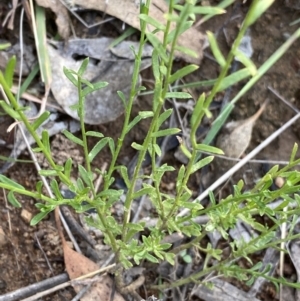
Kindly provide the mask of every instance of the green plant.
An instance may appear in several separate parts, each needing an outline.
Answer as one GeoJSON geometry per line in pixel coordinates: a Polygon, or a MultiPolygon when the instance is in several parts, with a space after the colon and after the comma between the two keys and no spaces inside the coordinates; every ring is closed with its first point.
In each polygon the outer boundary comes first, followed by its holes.
{"type": "MultiPolygon", "coordinates": [[[[43,193],[43,181],[36,183],[36,191],[30,191],[0,174],[0,187],[9,190],[8,197],[10,203],[17,207],[21,206],[14,194],[24,194],[40,201],[35,205],[41,212],[31,220],[32,226],[36,224],[59,205],[65,204],[71,206],[78,212],[84,212],[94,207],[98,214],[98,219],[88,219],[89,223],[102,231],[105,237],[105,243],[111,247],[121,268],[118,275],[122,275],[122,269],[127,268],[146,260],[157,263],[161,260],[166,260],[173,265],[176,254],[181,254],[185,261],[191,259],[185,254],[188,248],[195,247],[206,254],[204,269],[172,284],[153,286],[160,289],[182,285],[194,281],[198,281],[210,273],[235,277],[250,282],[260,275],[276,283],[281,283],[295,287],[295,284],[268,276],[268,269],[260,270],[260,265],[253,264],[250,255],[268,247],[276,247],[283,241],[276,237],[276,232],[282,223],[292,220],[295,224],[295,216],[299,213],[300,198],[298,194],[300,178],[299,172],[291,170],[300,160],[295,160],[297,146],[294,147],[289,164],[280,170],[275,166],[256,185],[251,191],[243,192],[243,181],[234,186],[234,193],[218,203],[210,193],[210,205],[205,208],[198,202],[191,202],[192,193],[188,186],[189,177],[214,159],[212,155],[200,159],[201,152],[208,152],[212,154],[222,154],[222,150],[208,145],[227,118],[236,100],[266,72],[300,34],[299,29],[284,46],[261,67],[257,69],[251,61],[238,51],[238,45],[249,26],[271,5],[272,1],[253,1],[239,34],[227,58],[223,57],[212,33],[207,34],[214,55],[221,68],[221,72],[209,95],[202,94],[196,102],[190,121],[191,131],[190,138],[192,148],[188,149],[182,142],[180,147],[189,160],[186,166],[182,165],[178,171],[173,167],[166,164],[157,167],[156,158],[162,154],[156,138],[176,134],[181,131],[176,128],[163,129],[163,124],[170,117],[172,110],[163,110],[165,98],[191,98],[190,94],[183,92],[169,92],[169,86],[179,79],[199,68],[194,65],[189,65],[172,74],[175,51],[181,51],[194,55],[189,49],[177,46],[176,42],[180,34],[192,26],[196,14],[214,15],[224,12],[219,8],[196,6],[196,1],[191,0],[182,5],[176,4],[174,0],[170,0],[166,24],[160,24],[148,15],[150,0],[141,5],[141,30],[140,47],[136,55],[130,98],[126,100],[122,92],[118,92],[125,109],[125,119],[123,129],[116,144],[113,139],[98,132],[86,131],[84,121],[84,104],[86,95],[107,85],[105,82],[91,83],[83,78],[89,59],[84,59],[78,71],[64,68],[65,75],[78,89],[78,104],[72,108],[77,111],[81,126],[81,139],[66,131],[65,136],[83,148],[85,157],[85,166],[79,165],[78,170],[79,175],[75,183],[71,182],[72,158],[68,159],[63,166],[56,164],[52,158],[48,132],[44,131],[40,138],[36,131],[49,116],[49,112],[45,112],[31,123],[24,114],[25,108],[20,106],[11,92],[12,72],[0,73],[0,82],[9,102],[1,101],[1,106],[10,116],[23,123],[38,145],[33,151],[43,153],[51,166],[48,170],[39,170],[40,175],[50,179],[50,185],[54,198],[47,196],[43,193]],[[137,86],[143,46],[149,40],[155,47],[152,57],[152,66],[155,83],[152,110],[140,112],[134,119],[130,120],[133,102],[138,93],[146,88],[137,86]],[[249,83],[225,109],[202,145],[196,142],[196,131],[205,115],[210,117],[209,106],[216,94],[241,79],[251,76],[249,83]],[[198,243],[209,233],[217,230],[228,240],[228,230],[234,227],[239,218],[252,227],[260,234],[249,242],[234,242],[230,244],[232,251],[228,257],[224,258],[221,250],[212,248],[211,244],[201,247],[198,243]],[[151,118],[149,130],[142,144],[132,143],[132,147],[140,153],[132,177],[125,166],[118,166],[118,159],[126,135],[144,118],[151,118]],[[141,235],[141,241],[135,237],[145,231],[145,222],[130,223],[133,200],[146,194],[154,206],[158,219],[156,226],[149,228],[149,235],[141,235]],[[104,173],[104,183],[102,192],[96,192],[93,180],[92,162],[105,146],[109,148],[112,158],[108,171],[104,173]],[[111,188],[114,182],[113,171],[120,171],[128,190],[124,204],[124,216],[121,225],[112,215],[111,208],[120,198],[124,191],[111,188]],[[166,172],[178,172],[176,182],[176,195],[172,196],[161,192],[160,184],[163,176],[166,172]],[[170,243],[160,243],[168,233],[180,232],[192,238],[190,242],[173,249],[170,243]],[[147,152],[151,155],[151,175],[142,177],[143,187],[135,191],[136,183],[141,176],[139,172],[147,152]],[[246,67],[232,75],[227,75],[230,64],[237,54],[246,67]],[[277,175],[286,179],[285,186],[275,191],[269,191],[273,180],[277,175]],[[58,188],[60,183],[65,184],[76,196],[72,199],[65,199],[58,188]],[[241,258],[247,259],[254,266],[247,270],[240,268],[235,262],[241,258]],[[270,209],[267,205],[278,197],[284,198],[284,202],[275,209],[270,209]],[[272,227],[255,220],[256,215],[267,216],[273,223],[272,227]],[[206,215],[210,218],[206,225],[201,226],[195,222],[194,217],[206,215]],[[99,140],[92,149],[88,149],[88,137],[95,137],[99,140]],[[162,42],[155,36],[158,31],[163,31],[164,37],[162,42]],[[296,209],[285,209],[290,202],[296,202],[296,209]],[[190,209],[185,216],[178,216],[180,209],[190,209]],[[147,24],[154,26],[155,30],[151,32],[146,31],[147,24]],[[210,266],[210,259],[216,260],[217,264],[210,266]],[[148,177],[152,180],[152,185],[145,181],[148,177]],[[175,9],[179,12],[179,16],[174,14],[175,9]],[[171,24],[177,25],[172,30],[171,24]]],[[[290,232],[284,241],[299,237],[290,232]]],[[[95,169],[98,174],[102,171],[95,169]]]]}

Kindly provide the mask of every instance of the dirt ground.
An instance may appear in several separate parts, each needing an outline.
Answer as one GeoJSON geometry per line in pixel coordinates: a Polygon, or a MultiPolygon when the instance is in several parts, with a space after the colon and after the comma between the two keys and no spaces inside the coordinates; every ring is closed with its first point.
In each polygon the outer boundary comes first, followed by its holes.
{"type": "MultiPolygon", "coordinates": [[[[13,291],[64,272],[64,265],[61,246],[56,230],[54,220],[52,216],[44,220],[34,227],[30,227],[28,219],[24,214],[34,215],[38,212],[34,205],[34,200],[23,197],[19,200],[23,208],[17,209],[8,204],[2,192],[0,192],[0,225],[6,236],[6,242],[0,248],[0,295],[13,291]]],[[[296,114],[294,110],[300,110],[300,41],[296,41],[282,58],[271,69],[237,104],[229,119],[236,120],[244,119],[254,114],[265,100],[270,99],[267,107],[256,123],[254,129],[250,146],[246,152],[250,151],[272,133],[296,114]],[[273,89],[291,104],[295,109],[291,108],[271,92],[269,88],[273,89]]],[[[290,23],[300,17],[300,12],[288,1],[277,0],[265,14],[251,28],[249,33],[254,51],[252,58],[258,67],[277,50],[296,29],[299,25],[290,26],[290,23]]],[[[226,10],[227,14],[216,17],[203,24],[199,29],[202,33],[208,30],[218,34],[217,38],[223,53],[227,54],[233,41],[236,36],[240,25],[248,9],[249,1],[245,4],[238,2],[226,10]]],[[[300,143],[300,122],[298,121],[263,150],[257,157],[257,159],[288,161],[294,142],[300,143]]],[[[6,172],[6,176],[16,181],[28,189],[34,189],[37,178],[36,170],[32,164],[24,163],[17,163],[6,172]]],[[[204,57],[199,70],[187,78],[185,82],[217,78],[219,71],[218,65],[212,60],[210,51],[206,48],[204,57]]],[[[121,158],[122,163],[128,162],[135,154],[134,150],[129,147],[132,142],[142,142],[147,132],[148,122],[143,122],[131,132],[122,151],[121,158]]],[[[243,177],[251,187],[258,175],[262,175],[269,168],[260,164],[250,163],[234,177],[233,181],[243,177]]],[[[77,158],[79,162],[83,157],[82,152],[65,141],[60,134],[52,138],[53,153],[59,158],[62,148],[68,154],[77,158]]],[[[121,131],[123,117],[119,117],[116,121],[102,125],[89,127],[115,139],[121,131]]],[[[39,300],[70,300],[75,293],[69,288],[39,300]]],[[[143,96],[138,99],[134,109],[134,114],[151,106],[151,96],[143,96]]],[[[267,301],[276,300],[277,296],[273,286],[269,285],[260,295],[261,300],[267,301]]],[[[0,116],[0,137],[11,143],[12,137],[6,133],[7,123],[5,117],[0,116]]],[[[12,34],[7,28],[0,28],[0,38],[15,42],[17,34],[12,34]]],[[[103,153],[94,164],[98,169],[110,160],[109,153],[103,153]]],[[[287,262],[285,269],[285,277],[292,279],[296,275],[291,263],[287,262]]],[[[190,184],[197,196],[199,191],[201,175],[197,175],[190,184]]],[[[4,17],[8,10],[8,0],[0,4],[0,19],[4,17]]],[[[142,73],[145,86],[152,87],[148,80],[151,79],[151,72],[147,70],[142,73]]],[[[231,98],[245,85],[245,81],[234,86],[231,91],[231,98]]],[[[204,91],[209,91],[209,87],[204,89],[194,89],[190,91],[196,98],[204,91]]],[[[11,152],[5,146],[1,146],[0,155],[6,156],[11,152]]],[[[171,152],[166,158],[176,165],[180,165],[171,152]]],[[[173,184],[174,178],[164,179],[166,184],[173,184]]],[[[25,151],[19,158],[28,159],[29,155],[25,151]]],[[[218,97],[222,100],[223,92],[218,97]]],[[[218,1],[208,1],[212,4],[218,1]]],[[[18,19],[19,10],[15,18],[18,19]]],[[[215,117],[218,112],[214,111],[215,117]]],[[[210,173],[216,171],[212,169],[210,173]]]]}

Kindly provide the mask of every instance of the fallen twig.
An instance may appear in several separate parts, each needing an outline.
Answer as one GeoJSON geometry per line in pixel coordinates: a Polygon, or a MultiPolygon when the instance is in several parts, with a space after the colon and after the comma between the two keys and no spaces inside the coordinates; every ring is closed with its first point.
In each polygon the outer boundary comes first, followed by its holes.
{"type": "Polygon", "coordinates": [[[0,301],[15,301],[23,299],[21,298],[26,298],[40,292],[44,292],[46,290],[50,289],[68,281],[69,278],[67,274],[68,273],[64,273],[59,275],[36,283],[19,289],[0,296],[0,301]]]}

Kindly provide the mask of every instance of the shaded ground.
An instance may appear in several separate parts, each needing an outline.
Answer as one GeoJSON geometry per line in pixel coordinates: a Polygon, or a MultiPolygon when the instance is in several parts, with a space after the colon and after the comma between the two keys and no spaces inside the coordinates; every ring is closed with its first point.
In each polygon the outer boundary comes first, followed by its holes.
{"type": "MultiPolygon", "coordinates": [[[[0,214],[0,225],[8,239],[5,245],[0,246],[0,295],[17,289],[58,274],[64,271],[62,252],[52,216],[43,221],[35,227],[30,227],[28,221],[21,218],[21,209],[16,209],[7,204],[1,191],[0,214]],[[52,267],[53,273],[49,269],[36,237],[38,237],[41,245],[52,267]]],[[[247,153],[293,116],[295,112],[268,90],[268,86],[274,89],[296,108],[300,109],[300,93],[299,86],[300,64],[300,42],[296,41],[284,56],[239,102],[230,118],[236,120],[248,117],[255,113],[267,97],[270,101],[265,111],[255,125],[251,144],[247,153]]],[[[252,58],[257,66],[261,64],[297,29],[297,25],[289,26],[290,22],[300,17],[300,13],[282,1],[277,1],[266,14],[251,28],[250,34],[254,51],[252,58]]],[[[204,24],[200,31],[209,30],[213,32],[218,32],[218,40],[224,53],[227,53],[248,8],[247,5],[238,4],[228,9],[228,14],[213,19],[204,24]]],[[[258,157],[269,160],[288,160],[292,147],[295,142],[299,143],[300,136],[299,131],[300,126],[299,121],[267,147],[258,157]]],[[[6,173],[9,177],[29,189],[33,189],[37,180],[36,172],[32,164],[18,163],[6,173]]],[[[202,61],[201,68],[187,81],[196,81],[217,78],[219,70],[217,64],[207,57],[210,53],[206,49],[206,55],[202,61]]],[[[126,163],[135,155],[134,151],[129,147],[132,141],[141,142],[147,131],[147,122],[143,122],[131,132],[122,152],[122,160],[126,163]]],[[[123,116],[117,120],[108,124],[90,127],[116,139],[121,131],[123,116]]],[[[235,178],[248,177],[251,173],[250,187],[264,166],[249,163],[235,178]]],[[[67,289],[54,296],[47,297],[42,300],[69,300],[74,293],[71,289],[67,289]]],[[[145,110],[151,106],[151,97],[140,97],[135,107],[135,113],[142,109],[145,110]]],[[[19,201],[26,210],[33,215],[37,213],[33,200],[22,197],[19,201]]],[[[266,290],[260,296],[262,300],[275,300],[276,293],[272,286],[266,286],[266,290]]],[[[94,164],[99,168],[110,159],[108,154],[103,153],[94,164]]],[[[295,272],[292,266],[288,261],[285,270],[285,277],[295,278],[295,272]]],[[[191,187],[195,189],[195,196],[199,193],[200,175],[192,179],[191,187]]],[[[63,142],[59,139],[53,150],[59,158],[63,142]]],[[[1,122],[0,135],[7,140],[11,139],[6,132],[6,126],[1,122]]],[[[231,98],[240,90],[244,83],[234,86],[231,92],[231,98]]],[[[63,148],[66,152],[72,155],[75,148],[66,144],[63,148]],[[65,147],[71,147],[67,151],[65,147]]],[[[0,37],[9,38],[9,31],[1,28],[0,37]]],[[[172,153],[167,156],[175,165],[179,165],[172,153]]],[[[196,97],[205,90],[196,89],[191,91],[196,97]]],[[[1,4],[2,18],[7,9],[7,5],[1,4]]],[[[144,78],[150,79],[150,71],[143,72],[144,78]]],[[[2,147],[0,155],[7,155],[10,153],[2,147]]],[[[75,150],[78,160],[82,159],[81,151],[75,150]]],[[[164,179],[166,184],[173,183],[174,178],[164,179]]],[[[28,159],[28,155],[24,154],[22,159],[28,159]]],[[[152,85],[144,81],[145,86],[152,85]]],[[[61,137],[53,138],[54,142],[61,137]]],[[[149,274],[153,273],[149,268],[149,274]]],[[[222,99],[223,94],[218,96],[222,99]]]]}

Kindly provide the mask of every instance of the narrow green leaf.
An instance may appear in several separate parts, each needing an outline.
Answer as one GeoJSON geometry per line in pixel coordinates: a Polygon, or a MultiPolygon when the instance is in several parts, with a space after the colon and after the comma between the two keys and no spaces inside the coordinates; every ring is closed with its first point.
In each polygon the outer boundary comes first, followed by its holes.
{"type": "Polygon", "coordinates": [[[67,178],[70,179],[71,175],[72,165],[72,158],[69,157],[66,161],[65,164],[64,169],[64,173],[67,178]]]}
{"type": "Polygon", "coordinates": [[[16,198],[13,191],[10,191],[7,196],[8,200],[10,204],[17,208],[21,208],[22,206],[18,200],[16,198]]]}
{"type": "Polygon", "coordinates": [[[55,170],[40,170],[39,173],[40,175],[46,177],[51,176],[55,176],[57,175],[57,171],[55,170]]]}
{"type": "MultiPolygon", "coordinates": [[[[168,21],[174,22],[177,23],[180,21],[180,16],[176,15],[178,14],[173,14],[167,13],[165,14],[164,15],[165,19],[168,21]]],[[[174,7],[176,10],[178,6],[174,6],[174,7]]]]}
{"type": "Polygon", "coordinates": [[[111,138],[110,137],[108,141],[109,147],[109,148],[111,152],[112,156],[115,152],[115,144],[113,139],[111,138]]]}
{"type": "Polygon", "coordinates": [[[83,147],[84,145],[82,139],[79,138],[74,135],[70,132],[66,130],[65,129],[62,133],[70,140],[75,143],[83,147]]]}
{"type": "Polygon", "coordinates": [[[193,113],[192,111],[191,122],[191,128],[194,129],[194,126],[198,127],[198,122],[199,124],[201,120],[199,120],[201,116],[201,112],[202,114],[204,109],[205,94],[203,92],[199,97],[194,108],[193,113]]]}
{"type": "Polygon", "coordinates": [[[78,81],[77,77],[75,78],[76,77],[72,74],[75,72],[71,72],[73,71],[65,67],[63,67],[63,71],[65,75],[73,85],[77,87],[78,83],[78,81]]]}
{"type": "Polygon", "coordinates": [[[296,142],[293,147],[293,149],[290,157],[289,164],[292,164],[294,162],[296,154],[297,154],[298,149],[298,145],[296,142]]]}
{"type": "Polygon", "coordinates": [[[173,266],[174,266],[175,262],[175,257],[176,255],[172,253],[165,253],[164,256],[166,261],[173,266]]]}
{"type": "Polygon", "coordinates": [[[143,145],[141,145],[137,143],[133,142],[131,145],[131,147],[139,151],[143,150],[143,145]]]}
{"type": "Polygon", "coordinates": [[[85,188],[84,184],[81,178],[79,176],[78,179],[76,181],[77,187],[79,191],[83,191],[85,188]]]}
{"type": "Polygon", "coordinates": [[[225,153],[222,150],[216,147],[211,146],[204,144],[197,144],[196,146],[196,150],[203,151],[203,152],[207,152],[220,155],[222,155],[225,153]]]}
{"type": "Polygon", "coordinates": [[[125,183],[127,188],[131,187],[130,186],[130,181],[128,175],[127,167],[123,166],[120,166],[120,169],[119,169],[123,179],[125,183]]]}
{"type": "Polygon", "coordinates": [[[177,136],[178,142],[179,140],[180,148],[180,149],[185,156],[189,159],[193,156],[192,155],[188,149],[185,145],[181,137],[177,136]]]}
{"type": "MultiPolygon", "coordinates": [[[[225,8],[232,4],[235,0],[224,0],[220,2],[216,5],[218,6],[216,7],[225,8]]],[[[202,24],[211,18],[215,16],[213,15],[205,15],[201,20],[201,24],[202,24]]]]}
{"type": "Polygon", "coordinates": [[[210,15],[214,15],[223,14],[227,12],[224,9],[216,7],[204,6],[196,6],[191,8],[191,12],[195,14],[210,15]]]}
{"type": "Polygon", "coordinates": [[[134,224],[128,223],[127,226],[128,231],[125,237],[124,241],[126,242],[132,239],[134,235],[135,236],[138,233],[144,230],[144,225],[142,224],[134,224]]]}
{"type": "Polygon", "coordinates": [[[35,42],[36,46],[36,50],[38,54],[39,65],[41,74],[42,81],[45,83],[45,87],[50,88],[52,80],[51,69],[51,65],[47,47],[47,36],[46,23],[46,19],[45,14],[46,16],[45,8],[38,5],[35,6],[36,20],[36,30],[34,30],[35,42]]]}
{"type": "Polygon", "coordinates": [[[158,154],[156,155],[160,157],[162,153],[160,148],[158,144],[154,144],[153,146],[156,154],[158,154]]]}
{"type": "Polygon", "coordinates": [[[160,23],[156,20],[150,16],[144,14],[140,14],[139,17],[140,19],[153,26],[157,29],[161,31],[164,31],[165,29],[165,25],[164,25],[160,23]]]}
{"type": "Polygon", "coordinates": [[[257,74],[257,69],[255,65],[252,60],[248,57],[241,51],[237,49],[235,53],[235,58],[236,60],[241,62],[248,70],[251,75],[254,76],[257,74]]]}
{"type": "Polygon", "coordinates": [[[75,103],[77,104],[71,105],[68,107],[72,110],[77,110],[78,112],[79,108],[79,103],[75,103]]]}
{"type": "Polygon", "coordinates": [[[166,76],[168,71],[166,67],[167,66],[160,66],[160,68],[159,69],[161,74],[165,77],[166,76]]]}
{"type": "Polygon", "coordinates": [[[35,226],[37,224],[51,212],[53,210],[48,210],[50,211],[41,212],[34,216],[32,220],[30,222],[30,226],[35,226]]]}
{"type": "Polygon", "coordinates": [[[12,46],[11,45],[10,43],[1,43],[0,46],[0,51],[4,50],[12,46]]]}
{"type": "Polygon", "coordinates": [[[171,84],[176,81],[176,80],[181,79],[185,76],[193,72],[199,68],[199,66],[192,64],[187,66],[186,66],[175,72],[175,73],[170,76],[169,80],[169,84],[171,84]]]}
{"type": "Polygon", "coordinates": [[[159,117],[157,121],[157,128],[161,128],[160,127],[167,118],[169,118],[173,111],[173,109],[169,109],[165,111],[159,116],[159,117]]]}
{"type": "Polygon", "coordinates": [[[188,93],[186,92],[167,92],[166,94],[166,98],[174,98],[185,99],[189,99],[193,97],[188,93]]]}
{"type": "Polygon", "coordinates": [[[107,86],[108,86],[109,83],[107,82],[96,82],[98,83],[94,83],[93,82],[92,87],[88,86],[83,89],[83,97],[85,97],[89,94],[95,91],[102,89],[107,86]]]}
{"type": "Polygon", "coordinates": [[[128,125],[126,131],[127,134],[141,119],[142,121],[142,117],[139,115],[137,115],[128,125]]]}
{"type": "Polygon", "coordinates": [[[246,68],[244,68],[224,78],[222,82],[218,88],[218,92],[220,92],[224,90],[242,80],[250,76],[251,75],[248,69],[246,68]]]}
{"type": "Polygon", "coordinates": [[[93,85],[90,81],[81,77],[79,77],[81,84],[86,85],[88,88],[93,89],[94,86],[93,85]]]}
{"type": "Polygon", "coordinates": [[[32,150],[35,154],[36,153],[42,152],[42,149],[38,147],[34,147],[36,148],[32,148],[32,150]]]}
{"type": "Polygon", "coordinates": [[[63,198],[60,191],[59,186],[56,180],[54,179],[52,179],[50,183],[50,188],[51,186],[52,191],[54,194],[58,199],[62,199],[63,198]]]}
{"type": "Polygon", "coordinates": [[[24,81],[21,86],[20,91],[20,95],[22,95],[27,89],[32,82],[33,80],[39,72],[40,70],[38,62],[36,62],[32,68],[29,74],[24,81]]]}
{"type": "Polygon", "coordinates": [[[185,166],[183,165],[182,164],[179,170],[176,182],[176,188],[177,188],[181,187],[183,178],[184,178],[185,172],[185,166]]]}
{"type": "Polygon", "coordinates": [[[36,189],[37,193],[41,195],[42,194],[42,190],[44,185],[42,181],[38,181],[36,184],[36,189]]]}
{"type": "Polygon", "coordinates": [[[43,130],[42,133],[42,139],[41,139],[43,143],[43,144],[46,149],[48,153],[51,153],[51,150],[49,136],[49,132],[47,130],[43,130]]]}
{"type": "Polygon", "coordinates": [[[196,163],[195,163],[191,169],[191,174],[202,168],[212,162],[214,158],[213,156],[209,156],[207,157],[202,159],[196,163]]]}
{"type": "Polygon", "coordinates": [[[123,41],[128,37],[135,33],[136,31],[137,33],[137,29],[134,28],[129,26],[124,32],[115,39],[113,41],[109,46],[109,49],[112,49],[123,41]]]}
{"type": "Polygon", "coordinates": [[[207,35],[210,46],[215,59],[222,68],[226,65],[226,61],[219,48],[216,40],[212,32],[208,31],[207,30],[207,35]]]}
{"type": "Polygon", "coordinates": [[[0,104],[5,112],[11,117],[14,119],[19,120],[21,120],[19,113],[12,108],[12,107],[8,105],[5,101],[1,100],[0,103],[0,104]]]}
{"type": "Polygon", "coordinates": [[[180,52],[188,55],[192,57],[197,58],[199,57],[199,54],[196,52],[186,47],[177,45],[176,44],[175,49],[180,52]]]}
{"type": "Polygon", "coordinates": [[[147,119],[145,118],[153,117],[154,115],[153,111],[141,111],[137,114],[139,114],[139,117],[140,115],[142,119],[147,119]]]}
{"type": "Polygon", "coordinates": [[[36,130],[40,127],[40,125],[44,123],[49,117],[50,116],[50,112],[48,111],[44,111],[32,124],[33,129],[36,130]]]}
{"type": "Polygon", "coordinates": [[[159,65],[160,65],[159,63],[158,50],[154,48],[153,52],[152,53],[152,71],[154,76],[155,82],[160,82],[160,74],[159,65]]]}
{"type": "Polygon", "coordinates": [[[55,170],[59,172],[63,172],[64,171],[64,167],[60,165],[55,165],[55,170]]]}
{"type": "Polygon", "coordinates": [[[145,255],[145,259],[147,259],[149,261],[153,263],[159,263],[158,259],[149,253],[146,253],[145,255]]]}
{"type": "Polygon", "coordinates": [[[97,142],[95,146],[93,148],[88,155],[89,162],[92,162],[95,157],[103,148],[108,142],[108,137],[106,137],[97,142]]]}
{"type": "Polygon", "coordinates": [[[13,84],[14,71],[16,63],[16,57],[14,54],[9,60],[6,66],[4,74],[4,77],[9,88],[11,88],[13,84]]]}
{"type": "Polygon", "coordinates": [[[108,189],[106,190],[104,190],[100,192],[97,196],[102,197],[109,197],[113,199],[117,199],[121,196],[123,192],[122,190],[108,189]]]}
{"type": "Polygon", "coordinates": [[[86,57],[82,62],[78,71],[79,72],[77,72],[79,76],[82,76],[86,70],[87,67],[89,62],[89,57],[86,57]]]}
{"type": "Polygon", "coordinates": [[[161,137],[165,136],[179,134],[177,133],[181,132],[181,130],[177,128],[170,128],[168,129],[162,130],[152,133],[151,137],[161,137]]]}
{"type": "Polygon", "coordinates": [[[203,144],[205,144],[209,145],[215,137],[227,119],[232,110],[234,106],[232,103],[228,103],[223,109],[221,112],[221,113],[215,120],[211,128],[205,138],[203,142],[203,144]]]}
{"type": "Polygon", "coordinates": [[[5,176],[1,174],[0,175],[0,182],[3,183],[10,185],[12,187],[11,189],[12,191],[14,187],[15,188],[25,190],[25,188],[21,185],[17,183],[5,176]]]}
{"type": "Polygon", "coordinates": [[[121,100],[123,104],[124,108],[126,108],[126,103],[127,103],[124,93],[121,91],[117,91],[117,93],[121,100]]]}
{"type": "Polygon", "coordinates": [[[256,2],[254,7],[251,10],[251,14],[245,21],[245,26],[248,27],[254,23],[272,4],[275,0],[266,0],[262,1],[258,1],[256,2]]]}
{"type": "Polygon", "coordinates": [[[132,197],[133,199],[137,199],[142,196],[144,195],[148,195],[152,193],[155,189],[154,187],[145,187],[141,189],[134,193],[132,197]]]}
{"type": "MultiPolygon", "coordinates": [[[[190,28],[190,26],[191,28],[194,22],[192,21],[186,21],[185,23],[181,25],[179,32],[179,36],[184,32],[190,28]]],[[[167,40],[167,44],[171,43],[174,40],[176,32],[177,32],[177,28],[175,29],[173,29],[168,35],[167,40]]]]}
{"type": "Polygon", "coordinates": [[[157,49],[157,51],[165,63],[168,63],[168,56],[164,47],[160,41],[155,35],[151,33],[147,33],[147,37],[150,42],[155,49],[157,49]]]}
{"type": "Polygon", "coordinates": [[[87,131],[86,134],[86,136],[88,136],[100,138],[104,137],[104,135],[102,133],[94,131],[87,131]]]}
{"type": "Polygon", "coordinates": [[[159,252],[155,249],[154,248],[153,252],[156,257],[162,260],[164,259],[163,254],[162,256],[161,252],[159,252]]]}
{"type": "Polygon", "coordinates": [[[272,167],[268,172],[269,174],[273,175],[278,171],[279,167],[279,165],[276,165],[272,167]]]}
{"type": "Polygon", "coordinates": [[[81,178],[84,182],[84,183],[90,187],[92,186],[92,174],[88,174],[90,173],[80,164],[78,166],[78,170],[81,178]]]}

